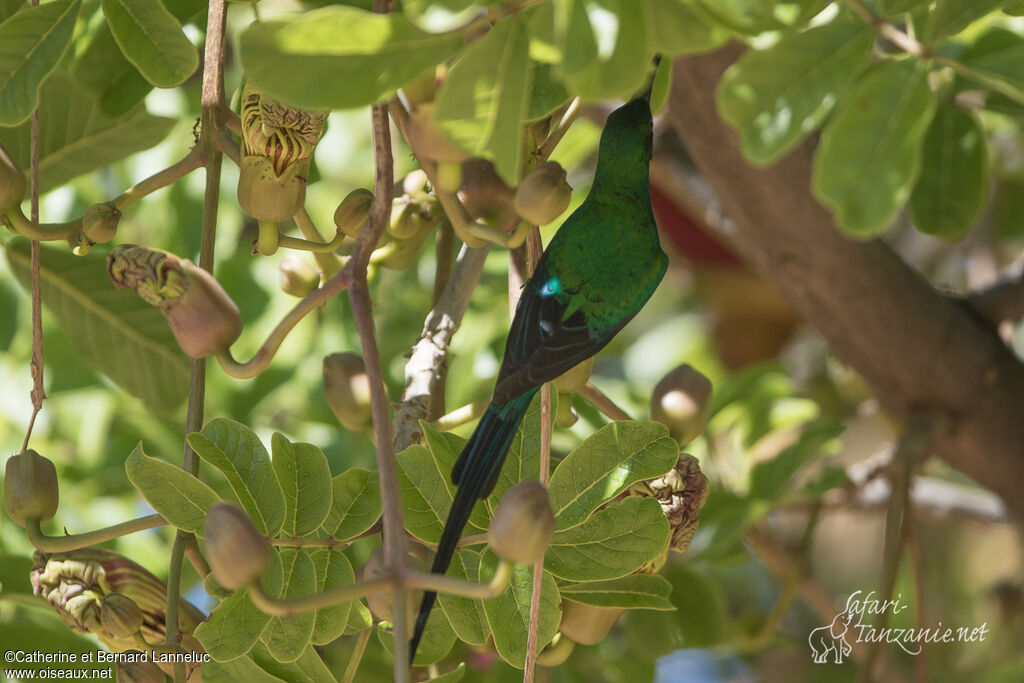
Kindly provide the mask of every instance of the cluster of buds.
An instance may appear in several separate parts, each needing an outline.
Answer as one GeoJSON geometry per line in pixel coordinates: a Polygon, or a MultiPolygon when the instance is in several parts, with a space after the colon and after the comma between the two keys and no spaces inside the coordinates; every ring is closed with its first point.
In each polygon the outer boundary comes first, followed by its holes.
{"type": "Polygon", "coordinates": [[[242,93],[241,112],[243,151],[237,195],[241,207],[248,214],[260,221],[283,221],[292,218],[304,204],[307,177],[315,147],[324,131],[326,114],[298,109],[284,104],[256,90],[247,87],[242,93]]]}
{"type": "MultiPolygon", "coordinates": [[[[91,548],[53,554],[36,553],[30,577],[34,593],[44,598],[74,633],[93,634],[106,646],[116,652],[139,648],[138,635],[151,644],[163,643],[166,637],[167,588],[163,582],[138,564],[113,551],[91,548]]],[[[181,599],[179,609],[179,624],[182,637],[181,646],[187,651],[203,653],[202,647],[192,635],[195,628],[203,619],[203,615],[188,602],[181,599]]]]}
{"type": "Polygon", "coordinates": [[[48,459],[30,449],[8,458],[5,467],[4,490],[4,504],[9,517],[20,526],[25,527],[27,520],[34,519],[41,523],[48,521],[53,517],[58,507],[59,493],[57,476],[54,464],[48,459]]]}
{"type": "Polygon", "coordinates": [[[112,250],[107,259],[108,275],[118,289],[130,287],[146,302],[158,307],[165,316],[179,345],[186,354],[193,358],[203,358],[226,350],[240,336],[242,325],[239,309],[210,273],[189,261],[159,249],[122,244],[112,250]]]}

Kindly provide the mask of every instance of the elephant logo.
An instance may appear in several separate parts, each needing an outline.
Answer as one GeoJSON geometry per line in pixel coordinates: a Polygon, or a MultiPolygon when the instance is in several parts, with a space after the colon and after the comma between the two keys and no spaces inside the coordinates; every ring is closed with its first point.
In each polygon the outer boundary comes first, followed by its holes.
{"type": "Polygon", "coordinates": [[[838,664],[842,663],[843,659],[851,653],[852,649],[846,638],[846,634],[853,617],[852,612],[844,610],[835,617],[829,626],[823,626],[815,629],[808,635],[808,642],[813,655],[813,662],[818,663],[826,663],[829,654],[832,653],[834,663],[838,664]]]}

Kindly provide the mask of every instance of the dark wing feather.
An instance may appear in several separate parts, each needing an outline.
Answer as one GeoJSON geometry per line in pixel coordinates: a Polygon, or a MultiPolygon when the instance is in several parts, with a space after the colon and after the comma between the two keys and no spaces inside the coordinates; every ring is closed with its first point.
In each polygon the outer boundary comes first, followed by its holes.
{"type": "Polygon", "coordinates": [[[584,360],[596,354],[629,320],[631,316],[608,328],[594,329],[581,311],[577,311],[565,318],[569,300],[575,292],[563,291],[558,295],[545,292],[544,286],[551,278],[546,265],[546,258],[542,257],[534,274],[524,287],[509,333],[504,356],[493,398],[493,404],[500,406],[547,381],[551,381],[584,360]]]}

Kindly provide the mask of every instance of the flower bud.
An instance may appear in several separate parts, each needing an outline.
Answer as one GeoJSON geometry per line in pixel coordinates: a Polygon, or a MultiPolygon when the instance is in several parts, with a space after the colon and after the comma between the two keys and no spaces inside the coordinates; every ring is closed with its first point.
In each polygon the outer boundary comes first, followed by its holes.
{"type": "Polygon", "coordinates": [[[279,264],[279,285],[282,291],[293,296],[302,298],[318,288],[320,281],[320,275],[314,266],[298,255],[292,254],[286,254],[279,264]]]}
{"type": "Polygon", "coordinates": [[[426,198],[429,191],[428,182],[428,178],[425,171],[420,168],[409,172],[402,181],[402,189],[405,195],[409,195],[413,200],[421,200],[426,198]]]}
{"type": "Polygon", "coordinates": [[[513,206],[515,192],[498,175],[492,163],[479,159],[473,159],[462,163],[461,182],[457,195],[471,218],[491,224],[507,232],[513,230],[518,224],[520,219],[513,206]]]}
{"type": "MultiPolygon", "coordinates": [[[[73,631],[78,634],[93,633],[108,647],[115,651],[136,648],[134,638],[118,638],[108,630],[104,623],[103,611],[110,612],[110,606],[105,603],[106,596],[117,592],[131,601],[142,614],[141,633],[148,642],[162,642],[167,638],[165,629],[167,594],[166,585],[141,566],[112,551],[87,548],[68,552],[51,554],[35,553],[30,579],[36,595],[43,597],[73,631]]],[[[191,633],[205,617],[187,601],[179,600],[179,624],[183,647],[198,652],[204,651],[191,633]]]]}
{"type": "Polygon", "coordinates": [[[26,176],[9,155],[6,149],[0,144],[0,220],[7,213],[20,205],[24,198],[27,187],[26,176]]]}
{"type": "Polygon", "coordinates": [[[457,191],[461,184],[462,180],[462,165],[458,162],[439,162],[437,165],[436,178],[438,187],[445,192],[453,193],[457,191]]]}
{"type": "Polygon", "coordinates": [[[682,445],[689,443],[703,432],[708,420],[712,390],[712,384],[705,376],[688,364],[684,364],[671,371],[657,384],[653,392],[651,402],[651,418],[669,427],[670,433],[682,445]]]}
{"type": "Polygon", "coordinates": [[[248,87],[242,93],[241,116],[243,140],[243,151],[238,188],[238,201],[243,210],[258,221],[282,221],[293,217],[301,208],[305,198],[306,180],[313,152],[326,124],[326,115],[290,107],[248,87]]]}
{"type": "Polygon", "coordinates": [[[488,543],[502,559],[530,565],[542,557],[554,535],[555,521],[547,489],[536,480],[524,480],[511,489],[502,499],[488,529],[488,543]]]}
{"type": "Polygon", "coordinates": [[[685,552],[693,538],[698,527],[700,510],[706,501],[709,491],[707,477],[700,471],[699,462],[694,456],[682,453],[674,468],[664,475],[646,482],[647,493],[657,498],[669,522],[671,530],[669,548],[680,553],[685,552]]]}
{"type": "Polygon", "coordinates": [[[569,394],[577,392],[585,386],[589,380],[594,364],[593,358],[588,358],[570,369],[554,380],[555,387],[559,394],[569,394]]]}
{"type": "Polygon", "coordinates": [[[408,122],[407,131],[410,147],[419,155],[438,162],[461,162],[468,156],[447,138],[433,118],[434,102],[424,102],[412,111],[408,122]]]}
{"type": "Polygon", "coordinates": [[[387,231],[392,237],[402,240],[410,239],[416,235],[430,223],[429,218],[424,212],[418,202],[411,201],[409,196],[394,198],[389,224],[387,231]]]}
{"type": "Polygon", "coordinates": [[[100,619],[103,626],[110,635],[117,639],[127,640],[133,638],[134,634],[140,631],[143,624],[144,617],[140,608],[131,598],[119,593],[110,593],[101,598],[100,619]]]}
{"type": "Polygon", "coordinates": [[[370,402],[370,386],[363,359],[358,355],[351,353],[335,353],[323,358],[323,384],[324,394],[328,404],[342,426],[351,431],[361,431],[369,429],[372,425],[370,402]]]}
{"type": "Polygon", "coordinates": [[[578,420],[578,415],[572,403],[570,395],[560,395],[555,418],[555,423],[559,428],[567,429],[573,426],[578,420]]]}
{"type": "Polygon", "coordinates": [[[271,560],[271,550],[269,542],[257,529],[246,513],[235,504],[221,501],[210,507],[205,522],[205,535],[207,555],[212,570],[218,582],[228,590],[235,590],[258,580],[269,568],[271,560]]]}
{"type": "Polygon", "coordinates": [[[16,523],[24,528],[28,519],[37,519],[41,524],[53,518],[58,506],[59,493],[57,476],[53,462],[30,449],[9,458],[6,463],[4,485],[4,501],[8,516],[16,523]]]}
{"type": "Polygon", "coordinates": [[[565,636],[582,645],[593,645],[603,641],[618,618],[626,610],[619,608],[610,608],[581,603],[570,600],[564,599],[562,605],[562,618],[559,629],[565,636]]]}
{"type": "Polygon", "coordinates": [[[550,161],[533,168],[521,181],[515,193],[514,207],[518,214],[531,223],[537,225],[544,225],[553,221],[567,209],[571,200],[572,189],[566,181],[566,171],[556,162],[550,161]]]}
{"type": "Polygon", "coordinates": [[[219,284],[208,271],[162,250],[124,244],[114,248],[107,258],[108,274],[118,290],[129,286],[147,302],[158,307],[165,316],[179,345],[186,354],[193,358],[202,358],[224,351],[241,335],[242,322],[238,308],[219,284]]]}
{"type": "Polygon", "coordinates": [[[370,190],[363,188],[356,188],[349,193],[338,206],[333,217],[337,231],[354,238],[358,237],[368,219],[374,195],[370,190]]]}
{"type": "Polygon", "coordinates": [[[85,236],[94,243],[105,243],[111,241],[115,235],[121,216],[121,212],[111,204],[107,203],[92,204],[86,211],[83,218],[82,229],[85,236]]]}

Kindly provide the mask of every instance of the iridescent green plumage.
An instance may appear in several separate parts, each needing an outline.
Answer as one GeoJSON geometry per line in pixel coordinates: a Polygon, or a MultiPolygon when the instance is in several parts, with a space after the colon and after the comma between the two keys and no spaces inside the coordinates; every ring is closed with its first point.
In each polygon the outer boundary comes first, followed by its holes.
{"type": "MultiPolygon", "coordinates": [[[[458,488],[431,568],[434,573],[445,573],[475,501],[488,495],[494,486],[515,432],[534,394],[544,382],[550,381],[596,353],[645,305],[665,273],[668,259],[661,249],[651,204],[648,172],[652,147],[652,119],[647,96],[630,102],[611,113],[601,137],[597,168],[590,192],[585,201],[562,225],[542,255],[520,298],[507,340],[505,352],[491,404],[455,464],[451,478],[458,488]]],[[[429,592],[424,596],[411,644],[412,658],[437,594],[429,592]]]]}

